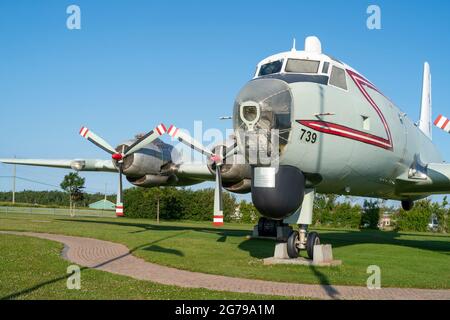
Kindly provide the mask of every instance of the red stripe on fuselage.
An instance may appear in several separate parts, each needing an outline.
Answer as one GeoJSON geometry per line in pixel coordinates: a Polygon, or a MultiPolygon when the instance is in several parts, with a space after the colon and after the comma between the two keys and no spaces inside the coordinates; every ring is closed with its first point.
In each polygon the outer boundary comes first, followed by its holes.
{"type": "Polygon", "coordinates": [[[385,129],[387,135],[387,139],[380,137],[372,136],[385,141],[389,144],[388,150],[393,150],[393,143],[391,133],[389,127],[385,118],[381,110],[372,98],[364,87],[364,86],[368,87],[382,95],[387,99],[372,83],[357,73],[348,69],[346,70],[350,77],[354,82],[360,91],[372,107],[374,108],[381,120],[385,129]]]}
{"type": "Polygon", "coordinates": [[[314,130],[325,133],[335,135],[361,142],[379,147],[388,150],[392,150],[392,147],[389,141],[386,139],[357,130],[344,126],[333,123],[323,121],[311,120],[297,120],[298,123],[314,130]]]}

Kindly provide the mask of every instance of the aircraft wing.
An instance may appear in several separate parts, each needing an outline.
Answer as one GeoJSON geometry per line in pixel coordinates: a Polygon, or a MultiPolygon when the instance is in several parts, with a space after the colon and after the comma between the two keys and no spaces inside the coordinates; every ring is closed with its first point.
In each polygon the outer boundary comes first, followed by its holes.
{"type": "Polygon", "coordinates": [[[401,178],[397,179],[397,184],[398,192],[404,195],[437,194],[446,194],[450,193],[450,164],[444,163],[429,163],[426,167],[423,173],[423,177],[420,179],[410,179],[406,177],[401,178]]]}
{"type": "Polygon", "coordinates": [[[208,180],[212,181],[215,179],[215,175],[211,172],[206,164],[200,163],[183,163],[176,165],[175,171],[176,175],[182,178],[189,178],[199,180],[208,180]]]}
{"type": "Polygon", "coordinates": [[[57,168],[72,169],[78,171],[96,171],[113,172],[117,172],[117,170],[113,164],[112,160],[88,159],[64,160],[40,159],[0,159],[0,162],[7,164],[11,164],[32,166],[36,166],[57,168]]]}

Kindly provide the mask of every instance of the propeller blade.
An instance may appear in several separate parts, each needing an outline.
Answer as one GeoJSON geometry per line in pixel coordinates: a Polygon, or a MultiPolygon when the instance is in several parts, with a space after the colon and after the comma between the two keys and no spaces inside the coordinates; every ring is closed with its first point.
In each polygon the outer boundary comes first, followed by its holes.
{"type": "Polygon", "coordinates": [[[450,120],[447,118],[441,115],[440,114],[434,122],[434,125],[443,130],[447,132],[448,133],[450,133],[450,120]]]}
{"type": "Polygon", "coordinates": [[[231,145],[231,149],[227,152],[223,158],[222,162],[225,163],[228,157],[232,156],[236,154],[237,154],[239,149],[238,144],[236,141],[232,147],[231,145]]]}
{"type": "Polygon", "coordinates": [[[169,135],[195,150],[210,157],[214,155],[210,150],[205,147],[199,142],[187,134],[179,130],[180,129],[176,127],[172,125],[171,125],[167,132],[168,132],[169,135]]]}
{"type": "Polygon", "coordinates": [[[124,215],[123,199],[123,195],[122,172],[122,164],[119,164],[118,169],[119,167],[119,185],[116,202],[116,216],[119,217],[123,217],[124,215]]]}
{"type": "Polygon", "coordinates": [[[216,166],[215,172],[216,172],[214,200],[213,224],[216,226],[221,226],[224,224],[223,219],[223,211],[222,190],[222,186],[221,167],[223,164],[223,157],[224,149],[222,148],[220,149],[219,154],[215,154],[205,147],[199,142],[187,134],[181,131],[175,126],[171,125],[167,132],[171,136],[184,144],[201,153],[208,156],[210,160],[214,162],[216,166]]]}
{"type": "Polygon", "coordinates": [[[214,196],[214,203],[213,224],[216,226],[223,226],[224,222],[223,221],[223,211],[222,190],[222,183],[220,165],[216,165],[216,180],[214,196]]]}
{"type": "Polygon", "coordinates": [[[83,137],[102,149],[111,154],[115,154],[117,153],[115,149],[107,142],[103,139],[87,128],[86,127],[82,127],[79,133],[83,137]]]}
{"type": "Polygon", "coordinates": [[[137,151],[143,147],[144,146],[149,144],[159,137],[165,133],[166,133],[166,127],[161,122],[161,124],[138,140],[128,147],[127,151],[125,152],[125,156],[127,156],[137,151]]]}

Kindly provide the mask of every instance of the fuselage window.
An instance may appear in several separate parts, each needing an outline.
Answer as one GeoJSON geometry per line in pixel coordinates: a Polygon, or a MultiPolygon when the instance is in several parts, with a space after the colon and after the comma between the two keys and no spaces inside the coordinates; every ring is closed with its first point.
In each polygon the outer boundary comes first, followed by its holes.
{"type": "Polygon", "coordinates": [[[259,72],[259,76],[262,76],[271,74],[278,73],[281,71],[283,64],[283,60],[278,60],[273,62],[272,62],[262,65],[259,72]]]}
{"type": "Polygon", "coordinates": [[[329,84],[340,88],[346,90],[347,90],[346,77],[344,69],[334,66],[333,65],[329,83],[329,84]]]}
{"type": "Polygon", "coordinates": [[[285,70],[286,72],[299,73],[318,73],[318,70],[320,62],[318,61],[313,60],[295,59],[288,59],[287,64],[285,70]]]}

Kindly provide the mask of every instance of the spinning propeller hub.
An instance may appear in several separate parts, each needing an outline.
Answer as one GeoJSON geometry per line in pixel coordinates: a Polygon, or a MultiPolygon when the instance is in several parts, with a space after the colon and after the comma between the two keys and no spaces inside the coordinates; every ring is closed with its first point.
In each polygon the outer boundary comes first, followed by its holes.
{"type": "Polygon", "coordinates": [[[211,161],[217,164],[218,163],[221,161],[221,157],[215,154],[213,154],[210,158],[211,161]]]}
{"type": "Polygon", "coordinates": [[[123,160],[123,155],[119,153],[116,153],[112,155],[112,159],[116,160],[118,161],[123,160]]]}

